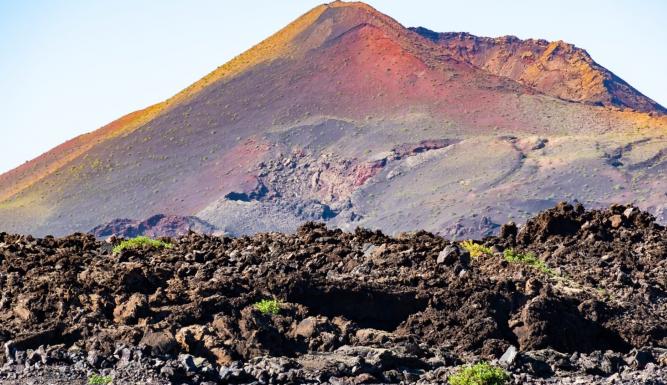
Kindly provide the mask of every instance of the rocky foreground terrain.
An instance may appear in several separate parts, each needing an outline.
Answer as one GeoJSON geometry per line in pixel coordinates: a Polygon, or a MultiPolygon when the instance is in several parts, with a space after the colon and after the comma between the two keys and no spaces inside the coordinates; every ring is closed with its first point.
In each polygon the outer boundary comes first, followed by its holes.
{"type": "Polygon", "coordinates": [[[667,371],[667,233],[650,215],[630,206],[613,206],[605,210],[585,211],[581,205],[561,204],[532,218],[522,228],[504,224],[498,237],[488,237],[473,248],[423,231],[389,237],[379,232],[361,229],[349,233],[312,223],[301,226],[296,234],[265,233],[249,237],[223,238],[192,233],[185,237],[162,239],[173,247],[112,251],[120,240],[97,241],[92,235],[76,234],[62,238],[37,238],[0,233],[0,344],[0,384],[82,384],[113,379],[113,384],[329,383],[334,384],[390,383],[442,383],[461,366],[485,360],[510,372],[512,384],[664,384],[667,371]],[[276,298],[279,307],[274,313],[259,311],[258,301],[276,298]]]}

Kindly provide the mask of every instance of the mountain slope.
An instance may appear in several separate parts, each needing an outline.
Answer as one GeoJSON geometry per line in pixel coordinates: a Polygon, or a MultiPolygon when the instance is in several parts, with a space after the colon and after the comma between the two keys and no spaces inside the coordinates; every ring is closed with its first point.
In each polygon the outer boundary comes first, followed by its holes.
{"type": "MultiPolygon", "coordinates": [[[[621,96],[566,98],[550,88],[493,68],[423,32],[408,29],[363,3],[336,2],[313,9],[271,37],[216,70],[172,98],[63,145],[0,178],[0,217],[6,230],[39,234],[85,231],[118,218],[146,219],[156,214],[199,217],[225,232],[242,233],[269,230],[289,231],[305,220],[325,220],[340,227],[368,226],[397,231],[425,228],[460,236],[481,234],[512,217],[517,220],[560,199],[579,199],[594,207],[614,201],[636,201],[659,215],[665,208],[665,169],[667,165],[667,119],[661,106],[644,103],[622,110],[604,100],[640,101],[646,99],[632,88],[618,89],[621,96]]],[[[569,61],[564,50],[556,50],[551,54],[558,63],[569,61]]],[[[568,80],[578,73],[566,66],[568,80]]]]}

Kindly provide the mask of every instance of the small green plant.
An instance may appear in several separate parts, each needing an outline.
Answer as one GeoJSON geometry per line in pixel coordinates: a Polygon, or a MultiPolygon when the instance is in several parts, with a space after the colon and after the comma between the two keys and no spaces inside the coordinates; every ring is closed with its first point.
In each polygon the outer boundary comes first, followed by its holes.
{"type": "Polygon", "coordinates": [[[505,260],[511,263],[519,263],[528,265],[533,267],[548,275],[555,275],[554,271],[549,268],[544,262],[539,259],[532,253],[521,253],[516,251],[512,249],[506,249],[503,254],[505,260]]]}
{"type": "Polygon", "coordinates": [[[117,254],[127,249],[136,249],[145,247],[160,248],[173,248],[172,244],[162,241],[153,239],[143,236],[139,236],[137,237],[123,241],[119,244],[113,248],[112,253],[117,254]]]}
{"type": "Polygon", "coordinates": [[[510,379],[509,374],[502,369],[502,368],[491,365],[485,362],[479,362],[477,364],[460,369],[459,371],[448,378],[448,383],[451,385],[504,385],[510,379]]]}
{"type": "Polygon", "coordinates": [[[491,249],[485,246],[476,243],[470,240],[465,241],[461,242],[461,246],[468,251],[471,257],[477,258],[484,254],[492,254],[491,249]]]}
{"type": "Polygon", "coordinates": [[[91,385],[106,385],[110,384],[113,380],[114,379],[110,376],[104,376],[96,374],[93,375],[88,378],[88,384],[91,385]]]}
{"type": "Polygon", "coordinates": [[[280,311],[281,305],[278,300],[274,298],[275,299],[264,299],[254,304],[254,307],[258,310],[263,314],[278,314],[280,311]]]}

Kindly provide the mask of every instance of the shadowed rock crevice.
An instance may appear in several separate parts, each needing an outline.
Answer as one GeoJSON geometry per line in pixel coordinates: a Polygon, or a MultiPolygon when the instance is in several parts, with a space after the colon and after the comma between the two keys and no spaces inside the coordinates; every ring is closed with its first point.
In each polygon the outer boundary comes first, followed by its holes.
{"type": "Polygon", "coordinates": [[[528,302],[509,324],[517,338],[517,342],[522,350],[533,350],[549,348],[568,353],[579,352],[589,352],[597,350],[610,350],[622,352],[628,352],[631,347],[616,331],[612,331],[590,318],[590,314],[583,313],[587,308],[586,304],[580,304],[576,301],[542,297],[535,298],[528,302]]]}
{"type": "Polygon", "coordinates": [[[257,187],[251,191],[247,192],[231,192],[225,195],[224,197],[229,200],[234,201],[240,201],[244,202],[257,201],[261,200],[267,196],[269,192],[268,188],[262,183],[258,183],[257,187]]]}
{"type": "Polygon", "coordinates": [[[361,327],[389,331],[393,331],[410,316],[425,309],[428,303],[428,298],[419,298],[417,291],[399,291],[395,292],[386,289],[352,285],[337,286],[333,285],[319,286],[306,284],[304,287],[300,287],[298,292],[291,293],[287,298],[292,302],[300,303],[308,307],[313,314],[320,314],[330,317],[340,316],[355,322],[361,327]]]}

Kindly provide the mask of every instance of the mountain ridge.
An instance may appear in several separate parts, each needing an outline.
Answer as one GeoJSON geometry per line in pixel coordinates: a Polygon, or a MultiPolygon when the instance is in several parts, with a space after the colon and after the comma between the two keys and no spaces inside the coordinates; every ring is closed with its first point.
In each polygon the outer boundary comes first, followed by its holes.
{"type": "Polygon", "coordinates": [[[596,63],[586,51],[562,40],[550,41],[539,39],[520,39],[514,36],[504,36],[496,38],[482,37],[460,32],[438,33],[422,27],[410,28],[419,34],[447,47],[449,52],[457,59],[471,64],[495,74],[513,79],[533,87],[547,94],[575,102],[582,102],[603,106],[628,108],[641,112],[667,113],[667,109],[644,95],[607,69],[596,63]],[[578,81],[577,86],[565,85],[565,89],[553,89],[555,85],[544,80],[548,73],[563,70],[556,65],[551,67],[549,63],[558,58],[576,66],[569,81],[578,81]]]}

